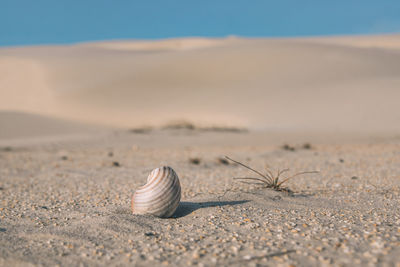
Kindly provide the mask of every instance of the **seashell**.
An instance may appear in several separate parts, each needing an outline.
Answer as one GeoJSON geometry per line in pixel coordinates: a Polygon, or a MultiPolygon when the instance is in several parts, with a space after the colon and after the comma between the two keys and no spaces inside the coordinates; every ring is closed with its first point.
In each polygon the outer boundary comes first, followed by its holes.
{"type": "Polygon", "coordinates": [[[179,179],[174,170],[170,167],[164,167],[154,169],[149,175],[147,179],[147,183],[143,186],[137,189],[132,198],[131,206],[133,214],[150,214],[159,217],[164,217],[164,218],[172,216],[179,204],[181,196],[181,189],[179,179]]]}

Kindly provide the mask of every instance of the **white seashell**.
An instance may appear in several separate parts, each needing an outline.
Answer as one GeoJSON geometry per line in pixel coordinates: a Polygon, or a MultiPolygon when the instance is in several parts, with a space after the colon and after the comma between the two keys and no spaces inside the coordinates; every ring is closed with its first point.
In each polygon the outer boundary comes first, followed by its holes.
{"type": "Polygon", "coordinates": [[[179,179],[177,175],[173,169],[169,167],[161,167],[153,170],[148,177],[145,185],[137,189],[132,198],[132,202],[131,202],[133,214],[151,214],[160,217],[169,217],[173,215],[179,204],[181,196],[181,189],[179,179]]]}

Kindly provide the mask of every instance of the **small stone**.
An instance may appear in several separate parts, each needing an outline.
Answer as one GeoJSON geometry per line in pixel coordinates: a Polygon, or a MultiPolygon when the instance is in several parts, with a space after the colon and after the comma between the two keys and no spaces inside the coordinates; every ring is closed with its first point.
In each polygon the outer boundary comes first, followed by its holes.
{"type": "Polygon", "coordinates": [[[147,232],[143,235],[147,236],[152,237],[150,236],[155,236],[155,233],[153,232],[147,232]]]}
{"type": "Polygon", "coordinates": [[[303,145],[303,149],[307,149],[307,150],[312,148],[311,144],[309,143],[304,143],[303,145]]]}
{"type": "Polygon", "coordinates": [[[198,165],[201,163],[201,159],[199,158],[190,158],[189,161],[191,164],[198,165]]]}
{"type": "Polygon", "coordinates": [[[194,252],[192,255],[192,258],[195,259],[199,259],[200,258],[200,254],[198,252],[194,252]]]}
{"type": "Polygon", "coordinates": [[[225,165],[229,165],[229,161],[227,159],[220,157],[222,158],[218,158],[218,163],[225,165]]]}
{"type": "Polygon", "coordinates": [[[234,246],[232,246],[231,249],[232,250],[234,254],[236,254],[240,251],[240,247],[234,246]]]}
{"type": "Polygon", "coordinates": [[[115,161],[111,164],[115,167],[120,167],[120,163],[116,161],[115,161]]]}

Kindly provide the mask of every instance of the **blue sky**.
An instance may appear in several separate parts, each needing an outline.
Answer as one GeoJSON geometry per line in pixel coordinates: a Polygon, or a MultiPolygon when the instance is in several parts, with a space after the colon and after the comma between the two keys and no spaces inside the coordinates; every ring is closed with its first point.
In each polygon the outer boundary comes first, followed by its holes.
{"type": "Polygon", "coordinates": [[[0,46],[43,44],[58,44],[110,39],[155,39],[194,36],[219,37],[233,35],[248,37],[281,37],[327,35],[388,33],[400,32],[400,0],[263,0],[159,0],[148,0],[138,1],[114,0],[0,0],[0,46]]]}

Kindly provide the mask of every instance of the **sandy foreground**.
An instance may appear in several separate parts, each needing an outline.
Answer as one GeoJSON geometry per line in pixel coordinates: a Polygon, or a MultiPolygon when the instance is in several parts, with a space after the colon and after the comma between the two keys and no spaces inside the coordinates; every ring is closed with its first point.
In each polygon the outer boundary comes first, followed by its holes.
{"type": "Polygon", "coordinates": [[[0,225],[0,264],[4,266],[51,265],[166,265],[185,266],[195,264],[207,266],[220,265],[283,265],[308,266],[325,264],[342,265],[375,265],[392,266],[400,263],[400,137],[383,139],[372,138],[357,144],[345,138],[338,143],[302,135],[291,136],[260,133],[201,132],[194,130],[166,130],[147,133],[115,132],[79,141],[58,141],[30,146],[2,147],[0,153],[1,220],[0,225]],[[163,165],[172,166],[179,175],[183,192],[182,201],[173,218],[163,219],[147,216],[131,215],[130,199],[135,189],[144,184],[151,169],[163,165]],[[308,170],[319,170],[320,174],[310,174],[294,178],[287,185],[294,193],[290,194],[241,183],[231,178],[255,175],[241,167],[220,160],[225,154],[261,170],[267,165],[274,169],[290,168],[292,173],[308,170]],[[282,148],[286,142],[294,151],[282,148]],[[311,141],[310,148],[303,143],[311,141]]]}
{"type": "Polygon", "coordinates": [[[189,266],[319,266],[323,265],[400,266],[400,105],[400,40],[398,35],[384,36],[340,37],[306,39],[250,40],[237,38],[217,39],[177,39],[152,42],[135,42],[121,41],[60,46],[7,48],[0,50],[0,266],[90,266],[94,265],[125,266],[189,266]],[[136,188],[144,184],[151,170],[162,165],[171,166],[178,174],[182,187],[182,201],[172,218],[164,219],[130,213],[130,200],[136,188]],[[252,172],[223,158],[229,156],[265,173],[266,165],[274,172],[290,167],[289,175],[304,171],[320,171],[293,178],[285,185],[291,192],[277,191],[238,181],[233,177],[257,177],[252,172]]]}

